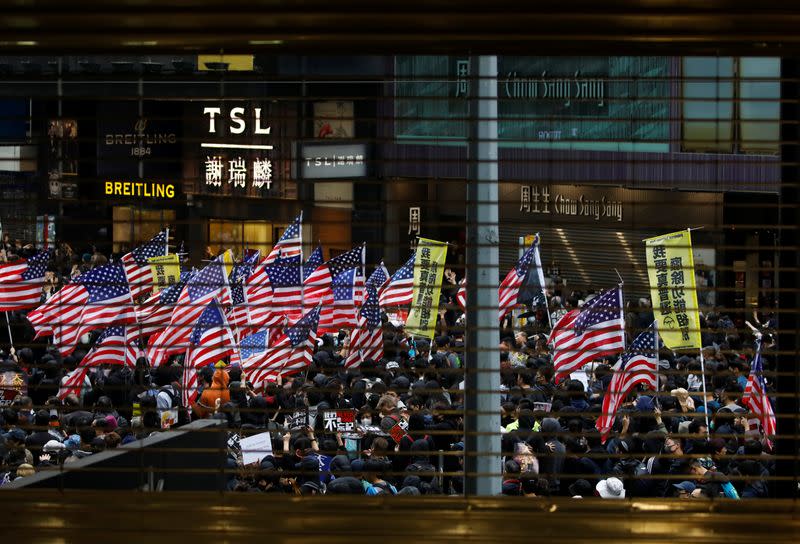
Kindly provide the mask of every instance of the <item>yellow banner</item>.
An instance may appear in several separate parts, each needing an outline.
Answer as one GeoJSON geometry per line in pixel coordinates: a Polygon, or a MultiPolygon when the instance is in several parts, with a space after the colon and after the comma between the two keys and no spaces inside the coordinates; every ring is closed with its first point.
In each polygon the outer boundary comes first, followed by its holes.
{"type": "Polygon", "coordinates": [[[179,256],[176,254],[169,254],[164,256],[159,256],[148,259],[151,269],[153,288],[153,292],[156,293],[162,289],[179,282],[180,278],[180,271],[179,256]]]}
{"type": "Polygon", "coordinates": [[[406,324],[406,331],[410,334],[434,339],[442,281],[447,252],[447,243],[423,238],[419,238],[416,253],[414,273],[414,287],[412,305],[406,324]]]}
{"type": "Polygon", "coordinates": [[[658,323],[658,331],[666,347],[674,350],[689,349],[698,349],[702,347],[690,230],[685,230],[645,240],[648,272],[654,316],[658,323]]]}

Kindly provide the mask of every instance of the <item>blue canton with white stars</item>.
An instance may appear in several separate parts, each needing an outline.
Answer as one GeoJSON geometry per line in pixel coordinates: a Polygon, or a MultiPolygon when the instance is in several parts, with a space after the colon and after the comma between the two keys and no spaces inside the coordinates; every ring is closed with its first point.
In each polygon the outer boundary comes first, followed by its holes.
{"type": "Polygon", "coordinates": [[[137,264],[142,265],[147,265],[149,258],[166,255],[166,234],[163,230],[147,243],[138,247],[131,252],[133,257],[137,264]]]}
{"type": "Polygon", "coordinates": [[[340,255],[332,259],[328,262],[328,266],[332,278],[334,278],[340,274],[355,267],[361,266],[363,253],[362,248],[355,248],[345,253],[340,255]]]}
{"type": "Polygon", "coordinates": [[[619,287],[606,291],[595,297],[585,304],[575,322],[574,329],[575,333],[579,335],[589,328],[602,323],[620,319],[621,306],[620,301],[621,299],[619,287]]]}
{"type": "Polygon", "coordinates": [[[241,357],[243,361],[253,356],[264,352],[267,347],[268,329],[263,330],[243,338],[240,343],[241,357]]]}
{"type": "Polygon", "coordinates": [[[260,255],[259,251],[254,253],[247,257],[242,262],[235,265],[230,275],[232,303],[236,305],[244,303],[244,287],[243,283],[250,275],[260,255]]]}
{"type": "Polygon", "coordinates": [[[367,281],[367,285],[373,285],[376,287],[383,285],[389,278],[386,273],[386,270],[382,262],[381,265],[376,268],[370,276],[367,281]]]}
{"type": "Polygon", "coordinates": [[[187,288],[189,297],[192,302],[219,289],[226,284],[226,274],[222,256],[219,256],[194,276],[187,284],[187,288]]]}
{"type": "Polygon", "coordinates": [[[49,259],[49,251],[43,251],[28,260],[27,264],[27,268],[21,275],[22,280],[32,280],[44,277],[49,259]]]}
{"type": "Polygon", "coordinates": [[[195,272],[183,272],[181,275],[180,282],[161,290],[159,294],[159,302],[163,305],[170,305],[176,303],[185,285],[195,274],[195,272]]]}
{"type": "Polygon", "coordinates": [[[322,248],[319,246],[317,246],[307,260],[303,267],[303,280],[305,281],[317,268],[323,264],[323,257],[322,248]]]}
{"type": "Polygon", "coordinates": [[[116,264],[109,264],[90,270],[79,277],[76,281],[84,286],[89,294],[88,303],[100,302],[111,299],[130,294],[130,290],[126,275],[123,267],[116,264]]]}
{"type": "Polygon", "coordinates": [[[289,240],[295,239],[300,237],[300,221],[298,217],[291,225],[289,225],[283,233],[278,243],[285,242],[289,240]]]}
{"type": "Polygon", "coordinates": [[[532,245],[523,255],[519,260],[515,268],[517,276],[525,276],[533,260],[534,256],[535,245],[532,245]]]}
{"type": "Polygon", "coordinates": [[[120,326],[113,326],[106,329],[97,339],[95,343],[95,348],[99,346],[109,338],[112,337],[118,337],[122,339],[126,337],[125,336],[124,327],[120,326]]]}
{"type": "Polygon", "coordinates": [[[621,362],[620,369],[624,370],[633,357],[646,357],[652,359],[656,359],[655,337],[654,339],[655,331],[653,324],[650,327],[638,335],[621,357],[621,362]]]}
{"type": "Polygon", "coordinates": [[[343,301],[352,300],[354,296],[353,292],[356,279],[360,274],[360,270],[353,269],[342,273],[335,277],[332,282],[332,286],[333,296],[335,301],[343,301]]]}
{"type": "Polygon", "coordinates": [[[213,299],[204,310],[193,329],[189,339],[192,344],[198,345],[203,334],[209,329],[222,327],[224,323],[224,318],[217,302],[213,299]]]}
{"type": "Polygon", "coordinates": [[[370,284],[366,286],[367,296],[365,301],[360,311],[361,315],[366,321],[369,328],[373,329],[381,325],[381,316],[377,290],[375,285],[370,284]]]}
{"type": "Polygon", "coordinates": [[[270,282],[273,287],[288,287],[301,285],[301,268],[299,255],[294,257],[282,258],[277,259],[270,265],[266,266],[266,271],[269,278],[270,282]]]}
{"type": "Polygon", "coordinates": [[[414,254],[405,264],[392,275],[392,281],[397,281],[409,279],[413,278],[414,272],[415,258],[416,254],[414,254]]]}
{"type": "Polygon", "coordinates": [[[318,306],[310,311],[292,327],[285,329],[285,334],[289,339],[292,347],[297,347],[307,340],[311,331],[315,331],[318,326],[320,310],[320,306],[318,306]]]}

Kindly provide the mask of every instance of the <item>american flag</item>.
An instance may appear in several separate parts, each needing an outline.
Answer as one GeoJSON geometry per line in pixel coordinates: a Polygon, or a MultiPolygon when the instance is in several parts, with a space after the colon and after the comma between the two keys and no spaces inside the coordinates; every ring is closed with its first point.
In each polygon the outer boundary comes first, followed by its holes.
{"type": "Polygon", "coordinates": [[[225,254],[221,254],[187,282],[174,307],[168,326],[158,334],[151,336],[148,348],[148,358],[153,368],[163,364],[170,355],[181,353],[188,347],[189,338],[195,324],[209,303],[215,298],[223,304],[230,301],[230,294],[227,273],[225,265],[225,254]]]}
{"type": "Polygon", "coordinates": [[[148,336],[158,332],[168,326],[176,303],[186,283],[197,272],[183,272],[178,283],[165,288],[151,296],[136,309],[138,326],[134,326],[128,331],[129,339],[134,340],[148,336]]]}
{"type": "Polygon", "coordinates": [[[28,317],[35,327],[41,326],[48,327],[52,332],[55,343],[64,357],[73,352],[80,337],[90,331],[116,324],[124,324],[136,321],[130,290],[123,267],[116,264],[109,264],[94,268],[79,276],[71,283],[65,286],[54,296],[38,308],[30,313],[28,317]]]}
{"type": "Polygon", "coordinates": [[[374,285],[379,294],[390,279],[390,275],[383,261],[382,261],[375,269],[369,277],[366,282],[367,285],[374,285]]]}
{"type": "Polygon", "coordinates": [[[305,307],[315,306],[321,303],[325,305],[333,303],[333,295],[331,289],[333,278],[346,271],[359,267],[363,275],[365,247],[361,246],[331,259],[319,267],[304,281],[303,290],[303,303],[305,307]]]}
{"type": "Polygon", "coordinates": [[[241,363],[242,369],[248,380],[252,382],[251,375],[258,371],[268,348],[270,335],[270,328],[265,328],[256,332],[241,339],[239,348],[240,348],[241,363]]]}
{"type": "Polygon", "coordinates": [[[183,407],[191,407],[198,397],[198,378],[197,369],[188,364],[184,364],[182,369],[181,386],[181,402],[183,407]]]}
{"type": "Polygon", "coordinates": [[[167,236],[165,231],[161,231],[148,242],[138,247],[121,258],[130,287],[132,297],[136,300],[141,296],[149,293],[152,288],[152,275],[150,265],[148,259],[159,256],[163,256],[167,254],[167,236]]]}
{"type": "Polygon", "coordinates": [[[538,236],[533,244],[523,254],[515,266],[506,276],[500,285],[498,293],[499,303],[499,319],[502,320],[507,313],[519,304],[529,304],[544,303],[544,280],[539,257],[538,236]]]}
{"type": "Polygon", "coordinates": [[[638,335],[631,345],[621,356],[614,368],[614,374],[603,399],[602,412],[596,423],[596,428],[600,431],[602,441],[605,441],[613,425],[616,413],[619,407],[636,384],[645,383],[655,390],[657,386],[658,360],[658,347],[656,343],[657,334],[654,324],[638,335]]]}
{"type": "Polygon", "coordinates": [[[282,375],[289,375],[297,372],[310,365],[316,341],[320,310],[319,306],[311,310],[292,326],[288,327],[271,341],[269,349],[256,359],[251,355],[251,381],[257,387],[266,380],[282,375]]]}
{"type": "Polygon", "coordinates": [[[252,274],[253,270],[260,258],[260,251],[255,251],[245,256],[242,262],[235,265],[230,276],[230,284],[232,305],[228,311],[228,321],[232,329],[236,331],[242,331],[249,325],[250,321],[249,307],[246,303],[244,292],[244,284],[247,278],[252,274]]]}
{"type": "Polygon", "coordinates": [[[219,305],[216,300],[212,300],[206,307],[200,316],[190,335],[189,340],[190,345],[187,359],[184,364],[196,368],[212,365],[226,357],[230,357],[230,363],[236,365],[240,364],[239,352],[232,332],[219,305]]]}
{"type": "Polygon", "coordinates": [[[0,264],[0,311],[8,311],[24,309],[38,305],[41,301],[44,278],[50,254],[47,249],[30,258],[6,264],[0,264]]]}
{"type": "Polygon", "coordinates": [[[416,252],[414,252],[405,264],[392,275],[389,282],[384,288],[379,297],[380,307],[410,305],[413,300],[414,278],[414,272],[416,252]]]}
{"type": "Polygon", "coordinates": [[[459,282],[459,289],[456,296],[456,301],[462,308],[466,309],[466,299],[467,295],[466,286],[466,276],[459,282]]]}
{"type": "Polygon", "coordinates": [[[313,251],[303,266],[303,279],[304,281],[323,264],[324,260],[321,246],[317,246],[313,251]]]}
{"type": "Polygon", "coordinates": [[[91,369],[103,365],[125,365],[131,368],[135,368],[137,359],[140,354],[139,348],[126,337],[126,328],[122,326],[113,326],[108,328],[98,337],[92,350],[85,356],[76,369],[67,376],[61,386],[58,396],[62,401],[70,394],[79,395],[84,384],[86,376],[91,369]]]}
{"type": "Polygon", "coordinates": [[[625,348],[624,325],[622,313],[622,293],[620,287],[603,292],[584,305],[582,310],[573,310],[564,315],[555,325],[548,340],[553,346],[552,360],[556,376],[556,382],[559,382],[573,372],[578,370],[591,361],[620,352],[625,348]]]}
{"type": "Polygon", "coordinates": [[[345,361],[345,368],[357,367],[366,359],[377,361],[384,357],[383,334],[381,316],[378,293],[375,285],[369,284],[366,288],[367,295],[359,313],[357,328],[352,332],[348,356],[345,361]]]}
{"type": "Polygon", "coordinates": [[[300,255],[288,258],[282,258],[267,267],[267,276],[271,292],[266,320],[260,321],[250,321],[259,327],[268,326],[282,325],[286,319],[291,321],[299,319],[302,315],[302,297],[301,264],[300,255]]]}
{"type": "Polygon", "coordinates": [[[752,362],[749,376],[742,399],[742,403],[749,408],[751,412],[757,416],[761,423],[761,427],[766,439],[767,446],[771,449],[772,445],[771,437],[775,436],[777,432],[776,418],[771,403],[767,394],[767,385],[763,375],[763,366],[761,356],[761,339],[757,339],[756,354],[752,362]]]}
{"type": "Polygon", "coordinates": [[[271,251],[263,261],[258,264],[268,265],[275,261],[279,256],[284,258],[297,256],[302,258],[302,211],[290,226],[289,225],[271,251]]]}
{"type": "Polygon", "coordinates": [[[320,316],[318,333],[337,332],[343,328],[353,328],[357,326],[357,312],[363,301],[365,282],[360,268],[354,268],[336,276],[332,283],[333,304],[323,306],[320,316]]]}

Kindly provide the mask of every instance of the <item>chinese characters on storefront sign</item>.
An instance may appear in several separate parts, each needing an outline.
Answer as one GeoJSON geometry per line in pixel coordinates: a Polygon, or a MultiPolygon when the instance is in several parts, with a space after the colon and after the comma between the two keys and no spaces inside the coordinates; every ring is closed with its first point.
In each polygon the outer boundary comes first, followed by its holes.
{"type": "Polygon", "coordinates": [[[265,187],[271,189],[273,167],[270,159],[256,158],[249,162],[241,156],[228,160],[220,156],[206,156],[205,167],[205,182],[206,186],[220,187],[225,183],[230,184],[237,188],[245,188],[249,177],[252,187],[257,188],[265,187]]]}
{"type": "Polygon", "coordinates": [[[623,218],[623,205],[621,201],[612,200],[604,196],[597,199],[591,199],[582,194],[570,196],[559,193],[552,195],[548,186],[534,186],[522,185],[520,195],[520,212],[574,216],[583,216],[592,218],[596,221],[603,219],[608,219],[621,222],[623,218]]]}

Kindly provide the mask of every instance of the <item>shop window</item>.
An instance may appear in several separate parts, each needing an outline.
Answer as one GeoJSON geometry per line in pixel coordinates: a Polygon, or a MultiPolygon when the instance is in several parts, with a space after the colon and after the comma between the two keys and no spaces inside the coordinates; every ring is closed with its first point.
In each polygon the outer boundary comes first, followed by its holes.
{"type": "Polygon", "coordinates": [[[683,129],[682,146],[685,151],[708,152],[777,153],[779,141],[780,95],[780,60],[776,58],[686,57],[682,61],[683,129]]]}
{"type": "Polygon", "coordinates": [[[164,228],[175,223],[176,215],[175,210],[152,210],[123,206],[115,206],[113,210],[113,252],[118,253],[123,253],[140,244],[149,240],[164,228]]]}
{"type": "Polygon", "coordinates": [[[215,255],[227,249],[232,249],[236,258],[241,258],[246,250],[259,250],[264,254],[270,251],[274,240],[273,233],[274,227],[271,223],[262,221],[232,221],[211,219],[209,223],[209,248],[212,254],[215,255]]]}

